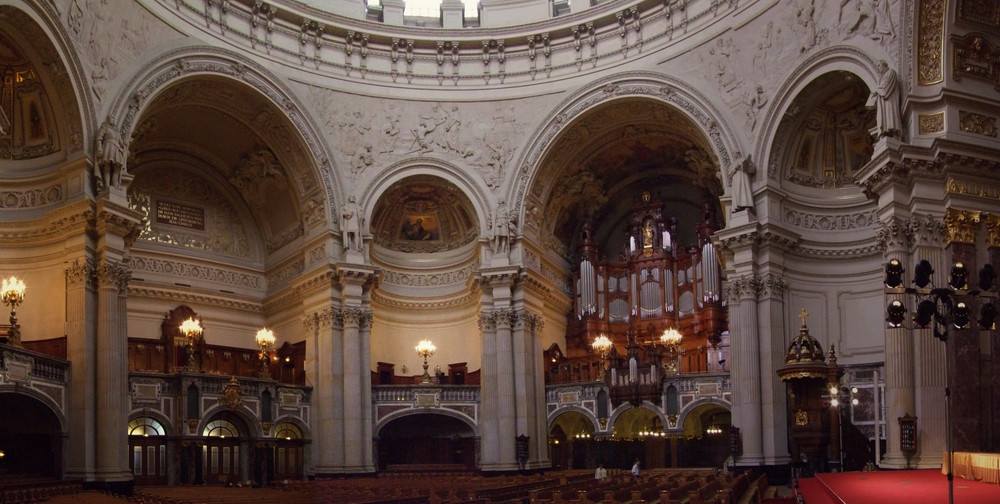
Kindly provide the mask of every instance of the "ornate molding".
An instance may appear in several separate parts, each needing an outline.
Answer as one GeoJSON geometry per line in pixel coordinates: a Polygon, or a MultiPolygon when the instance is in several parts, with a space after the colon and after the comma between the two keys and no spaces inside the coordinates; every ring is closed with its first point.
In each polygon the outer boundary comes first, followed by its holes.
{"type": "Polygon", "coordinates": [[[21,190],[8,190],[0,191],[0,209],[22,209],[39,207],[54,204],[63,201],[63,194],[64,190],[61,184],[54,184],[41,188],[33,188],[21,190]]]}
{"type": "Polygon", "coordinates": [[[244,273],[228,269],[149,257],[133,256],[130,261],[129,268],[135,272],[145,272],[168,275],[224,284],[247,289],[262,289],[265,283],[262,275],[244,273]]]}
{"type": "Polygon", "coordinates": [[[129,297],[135,298],[152,299],[179,304],[200,305],[223,308],[248,313],[260,313],[263,308],[261,303],[245,301],[221,294],[217,296],[211,296],[189,292],[184,292],[162,288],[139,286],[130,283],[128,290],[129,297]]]}
{"type": "Polygon", "coordinates": [[[917,85],[925,86],[937,84],[944,80],[943,63],[945,12],[945,0],[919,0],[917,44],[917,85]]]}
{"type": "Polygon", "coordinates": [[[769,273],[762,276],[758,277],[758,296],[762,298],[766,297],[780,299],[784,294],[788,288],[788,284],[783,277],[774,273],[769,273]]]}
{"type": "Polygon", "coordinates": [[[358,326],[360,330],[370,329],[373,315],[371,309],[355,307],[347,307],[342,309],[341,310],[341,317],[345,326],[358,326]]]}
{"type": "Polygon", "coordinates": [[[377,290],[372,292],[372,303],[392,308],[410,310],[440,310],[466,306],[481,300],[481,291],[476,285],[472,288],[463,292],[461,296],[444,299],[424,300],[397,299],[377,290]]]}
{"type": "Polygon", "coordinates": [[[756,299],[760,288],[759,280],[754,274],[726,281],[723,287],[725,298],[728,304],[732,305],[737,304],[743,300],[748,299],[756,299]]]}
{"type": "Polygon", "coordinates": [[[806,212],[795,209],[785,208],[783,214],[783,222],[804,229],[827,231],[840,231],[871,228],[878,219],[874,210],[869,210],[851,213],[819,214],[806,212]]]}
{"type": "Polygon", "coordinates": [[[412,273],[389,270],[382,270],[381,275],[382,275],[381,282],[393,285],[419,287],[437,287],[451,285],[465,284],[472,275],[474,270],[473,265],[468,265],[465,267],[457,270],[425,274],[412,273]]]}
{"type": "Polygon", "coordinates": [[[976,241],[976,233],[980,220],[980,212],[976,211],[965,211],[948,208],[943,219],[943,224],[946,230],[946,244],[963,243],[974,244],[976,241]]]}

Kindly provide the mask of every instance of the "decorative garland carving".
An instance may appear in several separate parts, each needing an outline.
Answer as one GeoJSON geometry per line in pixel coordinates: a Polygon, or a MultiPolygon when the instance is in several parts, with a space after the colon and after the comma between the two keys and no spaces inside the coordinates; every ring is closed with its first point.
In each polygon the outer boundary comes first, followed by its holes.
{"type": "Polygon", "coordinates": [[[63,187],[59,184],[55,184],[44,188],[29,189],[21,191],[0,191],[0,208],[10,209],[13,208],[27,208],[38,207],[57,203],[63,201],[63,187]]]}
{"type": "Polygon", "coordinates": [[[464,284],[472,276],[474,269],[472,265],[469,265],[459,270],[429,274],[420,274],[386,270],[382,271],[382,281],[387,284],[405,286],[421,287],[430,286],[443,286],[459,284],[464,284]]]}
{"type": "Polygon", "coordinates": [[[873,226],[877,218],[875,211],[871,210],[849,214],[818,214],[808,213],[793,209],[784,209],[784,222],[800,228],[828,231],[838,231],[860,229],[867,229],[873,226]]]}
{"type": "Polygon", "coordinates": [[[132,256],[129,266],[131,270],[137,272],[141,271],[189,278],[206,281],[221,283],[243,288],[261,289],[264,283],[264,278],[260,275],[247,274],[225,269],[148,257],[136,257],[132,256]]]}

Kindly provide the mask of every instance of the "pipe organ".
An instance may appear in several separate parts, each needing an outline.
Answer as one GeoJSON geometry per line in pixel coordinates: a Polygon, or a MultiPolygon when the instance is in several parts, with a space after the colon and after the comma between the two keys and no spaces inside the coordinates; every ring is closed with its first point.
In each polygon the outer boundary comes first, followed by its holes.
{"type": "Polygon", "coordinates": [[[722,272],[710,236],[716,230],[715,215],[710,205],[706,205],[701,222],[697,224],[698,243],[686,247],[675,240],[676,219],[663,216],[663,202],[644,192],[640,201],[633,205],[619,262],[609,262],[598,256],[603,244],[595,243],[591,225],[586,223],[580,231],[578,267],[574,273],[574,311],[567,335],[567,357],[584,357],[595,337],[605,334],[616,344],[609,354],[609,368],[613,371],[620,365],[625,374],[637,361],[640,367],[669,367],[662,360],[667,353],[659,343],[660,335],[668,328],[676,328],[682,335],[681,342],[672,348],[677,354],[679,373],[707,372],[709,348],[715,348],[727,327],[727,313],[721,296],[722,272]]]}

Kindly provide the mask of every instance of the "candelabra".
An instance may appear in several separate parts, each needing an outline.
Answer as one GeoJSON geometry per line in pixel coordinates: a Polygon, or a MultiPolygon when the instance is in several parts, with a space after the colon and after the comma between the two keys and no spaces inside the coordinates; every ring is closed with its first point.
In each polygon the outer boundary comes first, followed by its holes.
{"type": "Polygon", "coordinates": [[[187,341],[185,348],[187,357],[187,361],[184,371],[194,372],[199,370],[194,355],[195,352],[194,347],[195,341],[202,335],[203,329],[200,322],[192,317],[182,322],[179,328],[181,333],[184,335],[187,341]]]}
{"type": "Polygon", "coordinates": [[[613,347],[612,341],[605,335],[601,334],[595,338],[595,339],[592,343],[592,348],[599,353],[601,360],[598,379],[599,381],[603,381],[605,377],[606,358],[608,354],[613,347]]]}
{"type": "Polygon", "coordinates": [[[260,350],[259,357],[260,364],[259,377],[265,379],[270,379],[271,377],[269,370],[269,366],[271,358],[271,350],[276,340],[272,331],[266,328],[262,328],[256,332],[256,342],[260,350]]]}
{"type": "Polygon", "coordinates": [[[423,357],[423,374],[421,380],[422,385],[432,383],[428,371],[428,357],[434,354],[436,348],[430,340],[424,339],[426,340],[421,340],[415,348],[418,355],[423,357]]]}
{"type": "Polygon", "coordinates": [[[25,286],[24,282],[13,276],[2,281],[2,299],[4,304],[11,307],[10,326],[7,337],[7,344],[16,347],[21,347],[19,326],[16,317],[16,307],[23,301],[24,297],[25,286]]]}

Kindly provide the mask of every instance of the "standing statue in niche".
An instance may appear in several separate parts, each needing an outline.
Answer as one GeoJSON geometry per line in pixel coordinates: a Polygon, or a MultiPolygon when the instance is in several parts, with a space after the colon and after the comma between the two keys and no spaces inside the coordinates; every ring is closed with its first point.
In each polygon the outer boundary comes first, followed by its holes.
{"type": "Polygon", "coordinates": [[[111,122],[106,120],[98,131],[96,139],[95,152],[97,171],[95,175],[98,191],[112,186],[117,187],[121,185],[121,179],[124,169],[125,149],[121,142],[120,135],[111,122]]]}
{"type": "Polygon", "coordinates": [[[341,213],[341,229],[343,237],[344,246],[345,250],[362,251],[362,236],[363,220],[354,196],[352,194],[343,205],[341,213]]]}
{"type": "Polygon", "coordinates": [[[754,203],[751,185],[753,177],[756,173],[756,168],[748,155],[744,157],[737,155],[737,160],[730,172],[730,183],[732,199],[733,212],[738,212],[745,209],[754,210],[754,203]]]}
{"type": "Polygon", "coordinates": [[[877,139],[884,137],[898,137],[900,132],[899,94],[896,74],[895,70],[891,69],[886,61],[882,60],[878,65],[879,79],[875,89],[869,96],[865,106],[876,109],[876,126],[870,130],[870,135],[877,139]]]}
{"type": "Polygon", "coordinates": [[[507,210],[505,202],[502,199],[498,204],[492,215],[490,226],[490,245],[493,252],[499,254],[506,254],[509,249],[509,242],[516,231],[516,221],[512,219],[507,210]]]}

